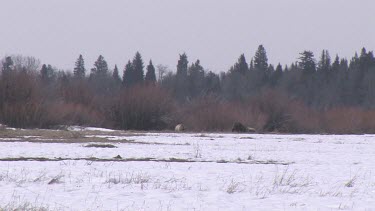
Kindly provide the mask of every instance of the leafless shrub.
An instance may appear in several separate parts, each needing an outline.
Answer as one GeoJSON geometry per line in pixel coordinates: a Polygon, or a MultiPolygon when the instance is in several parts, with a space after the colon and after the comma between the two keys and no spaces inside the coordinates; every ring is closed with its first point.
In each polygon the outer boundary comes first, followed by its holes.
{"type": "Polygon", "coordinates": [[[114,122],[118,128],[127,129],[137,129],[141,130],[160,129],[165,128],[170,121],[168,115],[170,115],[173,108],[172,100],[167,92],[158,86],[137,86],[133,88],[124,89],[118,97],[118,100],[113,103],[111,115],[114,122]]]}
{"type": "Polygon", "coordinates": [[[256,128],[261,128],[264,123],[264,117],[262,113],[254,112],[251,104],[245,103],[226,102],[214,96],[207,96],[198,99],[184,106],[180,107],[178,113],[177,111],[176,117],[180,122],[184,122],[187,127],[188,128],[194,131],[230,131],[234,123],[239,121],[256,128]]]}

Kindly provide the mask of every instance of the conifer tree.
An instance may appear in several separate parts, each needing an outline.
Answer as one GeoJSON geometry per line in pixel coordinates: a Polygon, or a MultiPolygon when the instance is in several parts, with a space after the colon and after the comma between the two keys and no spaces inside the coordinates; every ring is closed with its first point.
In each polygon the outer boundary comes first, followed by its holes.
{"type": "Polygon", "coordinates": [[[243,53],[239,58],[237,63],[232,67],[231,71],[236,73],[245,74],[248,72],[249,72],[249,67],[246,61],[245,55],[243,53]]]}
{"type": "Polygon", "coordinates": [[[120,84],[121,83],[121,79],[119,75],[119,72],[116,64],[114,70],[112,74],[112,78],[113,78],[116,84],[120,84]]]}
{"type": "Polygon", "coordinates": [[[348,61],[347,59],[343,58],[340,60],[340,71],[343,72],[347,72],[349,68],[348,61]]]}
{"type": "Polygon", "coordinates": [[[260,45],[257,50],[254,57],[254,68],[261,71],[267,71],[268,67],[268,59],[266,51],[262,44],[260,45]]]}
{"type": "Polygon", "coordinates": [[[301,53],[300,54],[300,62],[298,63],[299,67],[304,71],[302,72],[309,74],[313,74],[316,70],[316,63],[315,61],[313,52],[309,51],[305,51],[301,53]]]}
{"type": "Polygon", "coordinates": [[[197,60],[194,64],[193,62],[189,69],[189,86],[190,96],[195,97],[199,95],[203,91],[205,83],[205,77],[204,68],[201,66],[200,61],[201,60],[197,60]]]}
{"type": "Polygon", "coordinates": [[[334,62],[332,64],[332,70],[335,74],[336,73],[339,71],[340,65],[340,59],[338,55],[336,55],[334,62]]]}
{"type": "Polygon", "coordinates": [[[177,65],[176,84],[174,88],[175,96],[177,96],[178,99],[182,101],[187,99],[188,93],[188,85],[189,87],[188,80],[188,61],[187,56],[184,52],[181,56],[180,54],[180,58],[177,65]]]}
{"type": "Polygon", "coordinates": [[[149,65],[147,67],[147,72],[145,77],[145,81],[148,83],[154,84],[156,83],[156,79],[155,68],[151,60],[150,59],[149,65]]]}
{"type": "Polygon", "coordinates": [[[133,85],[134,83],[134,73],[133,66],[130,60],[129,60],[125,67],[123,74],[123,85],[127,87],[129,87],[133,85]]]}
{"type": "Polygon", "coordinates": [[[320,60],[318,64],[318,70],[319,72],[323,72],[328,73],[326,72],[330,71],[331,67],[331,58],[329,54],[328,50],[323,50],[321,55],[320,60]]]}
{"type": "Polygon", "coordinates": [[[40,75],[41,79],[43,82],[47,82],[48,80],[48,72],[47,65],[45,64],[43,64],[41,69],[40,71],[40,75]]]}
{"type": "Polygon", "coordinates": [[[82,56],[83,55],[79,55],[79,57],[76,62],[75,65],[74,72],[74,76],[78,78],[84,78],[85,76],[85,72],[86,70],[84,64],[84,60],[82,56]]]}
{"type": "Polygon", "coordinates": [[[91,72],[92,76],[101,78],[105,78],[108,74],[108,65],[103,56],[101,55],[100,55],[94,64],[94,68],[91,69],[91,72]]]}
{"type": "Polygon", "coordinates": [[[180,54],[180,58],[177,65],[177,76],[187,77],[185,76],[187,76],[188,68],[188,59],[186,54],[184,52],[181,56],[180,54]]]}
{"type": "Polygon", "coordinates": [[[133,79],[134,84],[139,84],[143,82],[144,78],[144,64],[140,53],[138,52],[137,52],[134,58],[132,63],[133,69],[133,79]]]}
{"type": "Polygon", "coordinates": [[[289,72],[289,68],[288,65],[285,65],[284,70],[284,72],[289,72]]]}
{"type": "Polygon", "coordinates": [[[44,83],[48,83],[52,81],[55,75],[54,74],[54,70],[52,66],[50,65],[43,64],[41,69],[40,72],[40,77],[42,82],[44,83]]]}

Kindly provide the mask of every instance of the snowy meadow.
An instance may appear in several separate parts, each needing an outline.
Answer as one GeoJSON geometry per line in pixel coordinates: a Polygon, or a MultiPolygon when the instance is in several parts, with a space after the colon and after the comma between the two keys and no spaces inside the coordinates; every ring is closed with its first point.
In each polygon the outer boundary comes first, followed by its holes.
{"type": "Polygon", "coordinates": [[[375,177],[372,173],[375,166],[375,135],[299,135],[192,133],[146,133],[117,131],[95,128],[70,127],[65,130],[23,130],[7,128],[0,131],[0,210],[176,210],[373,210],[375,206],[375,177]]]}

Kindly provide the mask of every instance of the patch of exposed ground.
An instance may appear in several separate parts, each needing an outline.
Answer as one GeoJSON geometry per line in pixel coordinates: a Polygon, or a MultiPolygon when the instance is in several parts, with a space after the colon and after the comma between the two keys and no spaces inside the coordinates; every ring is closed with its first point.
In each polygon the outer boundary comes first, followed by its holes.
{"type": "Polygon", "coordinates": [[[196,160],[177,158],[161,159],[148,157],[144,158],[123,158],[119,155],[115,157],[107,159],[105,158],[88,157],[86,158],[56,158],[34,157],[27,157],[5,158],[0,158],[0,161],[12,162],[21,161],[78,161],[82,161],[109,162],[157,162],[180,163],[204,163],[235,164],[246,164],[275,165],[290,165],[294,163],[290,162],[285,162],[269,160],[265,161],[255,160],[248,161],[244,161],[234,160],[236,161],[220,160],[217,161],[213,160],[196,160]]]}
{"type": "Polygon", "coordinates": [[[20,142],[43,143],[90,143],[94,142],[97,143],[126,143],[133,144],[156,145],[185,145],[176,143],[172,144],[167,143],[153,142],[138,141],[127,139],[125,137],[131,137],[143,135],[138,133],[125,132],[121,131],[78,131],[56,130],[32,129],[17,129],[15,130],[0,130],[0,142],[20,142]],[[109,137],[121,137],[114,140],[109,137]]]}

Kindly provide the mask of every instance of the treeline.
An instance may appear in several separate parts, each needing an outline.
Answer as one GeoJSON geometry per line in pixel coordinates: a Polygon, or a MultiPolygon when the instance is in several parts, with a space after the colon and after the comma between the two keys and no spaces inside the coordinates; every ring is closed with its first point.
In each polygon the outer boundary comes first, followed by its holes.
{"type": "Polygon", "coordinates": [[[336,56],[332,59],[328,51],[324,50],[317,60],[311,51],[305,51],[300,54],[299,60],[290,65],[275,65],[269,64],[265,48],[260,45],[249,63],[242,54],[238,60],[227,72],[217,73],[206,71],[199,60],[190,63],[186,54],[181,54],[175,71],[171,71],[165,66],[159,64],[156,68],[151,60],[146,65],[139,52],[120,71],[116,64],[111,69],[103,56],[99,56],[91,69],[87,71],[83,55],[78,55],[73,72],[60,70],[48,64],[41,65],[37,58],[17,56],[5,57],[1,63],[0,94],[0,122],[15,127],[27,127],[52,128],[58,125],[81,125],[96,126],[120,129],[149,130],[172,129],[177,123],[183,123],[189,129],[195,131],[229,131],[234,122],[241,122],[262,132],[331,133],[375,133],[375,83],[375,59],[372,51],[368,51],[364,48],[349,60],[336,56]]]}

